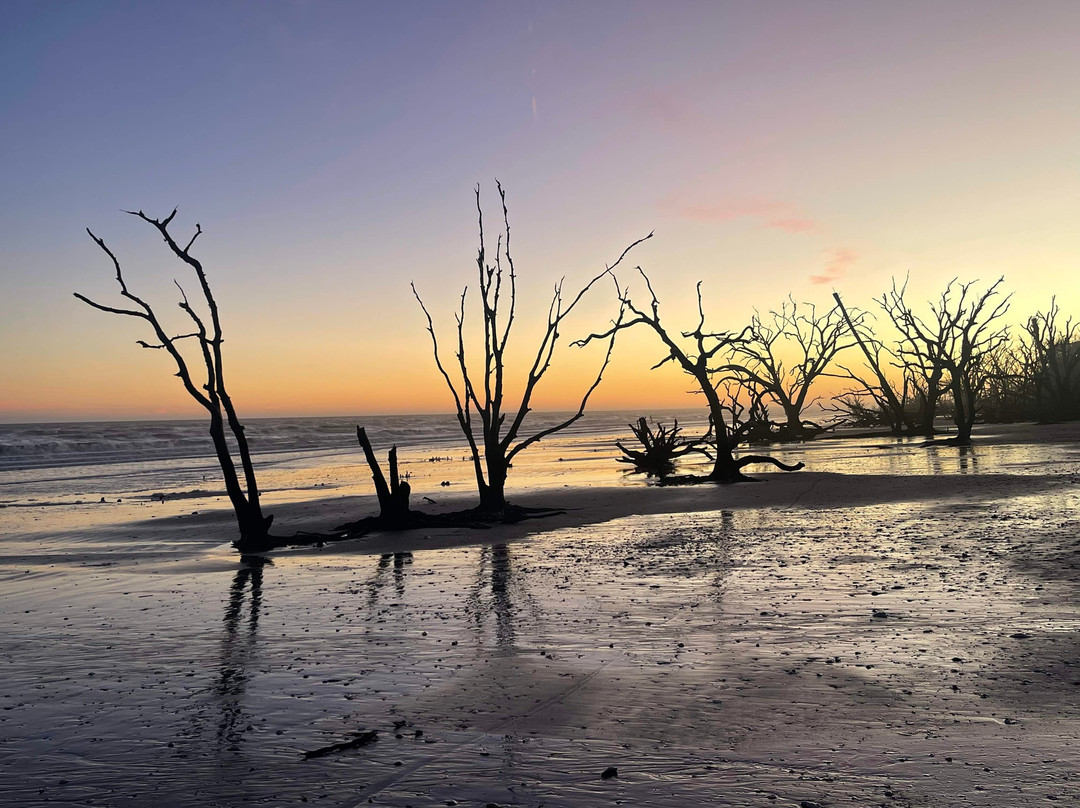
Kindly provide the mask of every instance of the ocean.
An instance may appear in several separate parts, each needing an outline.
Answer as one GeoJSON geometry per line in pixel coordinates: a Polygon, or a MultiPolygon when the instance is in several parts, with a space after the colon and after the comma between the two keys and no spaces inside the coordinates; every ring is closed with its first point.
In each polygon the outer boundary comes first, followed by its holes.
{"type": "MultiPolygon", "coordinates": [[[[80,504],[99,500],[173,498],[218,498],[224,488],[204,419],[16,424],[0,424],[0,506],[80,504]]],[[[363,488],[371,483],[355,434],[356,425],[363,425],[380,457],[391,445],[398,445],[403,471],[414,477],[435,478],[436,488],[449,477],[455,484],[468,480],[467,447],[455,417],[449,414],[340,417],[252,418],[244,421],[261,486],[272,501],[309,496],[312,489],[333,490],[363,488]]],[[[530,447],[517,457],[518,476],[534,477],[554,461],[564,465],[569,454],[604,455],[615,473],[624,467],[614,462],[614,440],[633,440],[627,425],[645,413],[634,411],[590,412],[568,428],[530,447]]],[[[689,435],[704,431],[707,419],[703,409],[646,413],[669,425],[676,417],[689,435]]],[[[568,417],[569,413],[530,413],[523,434],[539,431],[568,417]]]]}

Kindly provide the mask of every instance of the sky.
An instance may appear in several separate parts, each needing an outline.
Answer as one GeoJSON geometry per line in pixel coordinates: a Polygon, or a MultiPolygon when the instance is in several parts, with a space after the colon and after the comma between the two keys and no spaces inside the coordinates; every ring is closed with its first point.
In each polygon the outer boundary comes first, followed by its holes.
{"type": "MultiPolygon", "coordinates": [[[[873,298],[907,275],[911,300],[931,300],[952,277],[988,284],[1003,274],[1016,324],[1056,299],[1064,312],[1080,314],[1080,47],[1080,2],[927,2],[409,2],[6,2],[0,8],[0,421],[198,416],[163,352],[139,349],[146,324],[93,310],[71,296],[76,290],[112,306],[120,303],[111,264],[85,233],[89,227],[115,250],[130,287],[172,318],[177,313],[174,280],[192,281],[152,228],[122,210],[164,217],[177,206],[177,238],[203,227],[192,253],[203,262],[222,311],[229,386],[242,414],[260,416],[445,411],[451,402],[433,363],[424,320],[408,286],[415,281],[447,342],[461,289],[475,284],[477,227],[473,188],[480,185],[489,235],[497,231],[496,177],[507,190],[519,289],[513,370],[529,359],[555,282],[579,288],[642,235],[656,233],[627,257],[625,282],[639,264],[654,282],[664,322],[674,330],[694,327],[697,280],[710,329],[734,331],[791,296],[825,309],[837,290],[850,306],[873,309],[873,298]]],[[[647,369],[664,356],[654,336],[625,331],[592,406],[623,409],[694,406],[689,379],[670,366],[647,369]]],[[[572,408],[602,356],[563,344],[536,401],[537,408],[572,408]]],[[[604,327],[617,308],[607,284],[596,287],[566,323],[566,342],[604,327]]]]}

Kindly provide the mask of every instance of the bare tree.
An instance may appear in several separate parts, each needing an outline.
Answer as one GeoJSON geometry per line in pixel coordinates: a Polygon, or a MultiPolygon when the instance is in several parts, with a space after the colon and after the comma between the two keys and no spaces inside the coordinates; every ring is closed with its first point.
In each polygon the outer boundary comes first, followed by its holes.
{"type": "MultiPolygon", "coordinates": [[[[884,387],[878,381],[868,379],[865,371],[857,372],[846,366],[837,364],[844,374],[836,374],[837,378],[843,378],[854,382],[856,386],[848,389],[833,397],[834,405],[826,408],[838,414],[841,422],[847,425],[861,427],[886,426],[893,435],[902,435],[906,426],[908,434],[914,434],[914,426],[906,407],[910,399],[910,378],[904,373],[898,393],[886,378],[884,387]]],[[[873,372],[874,368],[881,360],[882,347],[876,342],[871,349],[871,362],[867,362],[867,370],[873,372]]]]}
{"type": "Polygon", "coordinates": [[[591,385],[582,396],[577,410],[569,417],[549,427],[527,434],[523,429],[537,385],[549,369],[564,321],[594,284],[613,270],[632,248],[651,237],[651,233],[629,245],[612,265],[596,276],[571,298],[564,297],[562,279],[557,283],[548,309],[546,326],[524,384],[521,398],[516,407],[508,406],[505,388],[506,350],[516,315],[516,271],[512,254],[505,190],[496,182],[502,207],[502,232],[498,239],[492,264],[487,255],[479,185],[475,191],[480,243],[476,258],[481,322],[483,327],[483,350],[479,369],[470,369],[466,355],[466,309],[468,286],[462,293],[456,317],[457,341],[455,353],[460,381],[455,382],[443,361],[432,318],[414,284],[411,288],[426,318],[436,364],[453,397],[458,422],[469,445],[482,511],[498,514],[506,513],[505,483],[513,458],[531,445],[573,424],[583,416],[587,404],[609,363],[614,343],[614,332],[608,342],[605,357],[591,385]]]}
{"type": "Polygon", "coordinates": [[[1030,418],[1035,399],[1033,393],[1033,366],[1023,345],[1010,340],[1002,342],[987,355],[984,362],[986,379],[981,396],[980,411],[984,420],[996,423],[1012,423],[1030,418]]]}
{"type": "MultiPolygon", "coordinates": [[[[764,319],[755,311],[749,328],[750,338],[733,342],[728,349],[729,361],[717,370],[730,374],[744,386],[752,387],[778,404],[783,410],[787,422],[783,425],[782,436],[794,439],[809,437],[822,431],[822,427],[802,419],[803,410],[817,399],[810,398],[813,385],[825,372],[837,353],[857,344],[838,304],[819,317],[814,305],[796,303],[790,295],[778,311],[772,310],[768,319],[764,319]],[[788,349],[794,354],[794,360],[789,366],[783,359],[788,349]]],[[[854,325],[858,328],[862,315],[856,314],[854,325]]]]}
{"type": "Polygon", "coordinates": [[[134,304],[131,309],[103,305],[75,292],[76,298],[101,311],[142,319],[150,325],[156,340],[153,344],[139,339],[138,344],[144,348],[167,351],[175,363],[178,376],[189,395],[209,413],[211,438],[222,471],[227,492],[238,522],[240,535],[233,545],[242,552],[260,551],[274,545],[268,533],[273,517],[262,515],[259,491],[247,439],[226,386],[222,350],[223,337],[217,302],[213,296],[202,263],[190,254],[190,249],[202,232],[200,225],[196,224],[194,233],[183,247],[174,239],[168,229],[177,213],[175,209],[162,220],[150,218],[141,211],[127,212],[150,224],[159,232],[174,255],[194,271],[209,315],[209,321],[192,304],[180,283],[174,281],[180,293],[179,306],[193,325],[194,332],[170,335],[149,303],[129,290],[122,273],[120,262],[104,241],[88,229],[89,235],[111,260],[122,297],[134,304]],[[184,341],[194,341],[206,376],[197,380],[181,348],[184,341]],[[231,435],[235,443],[243,478],[238,473],[227,435],[231,435]]]}
{"type": "Polygon", "coordinates": [[[932,322],[918,321],[905,298],[907,283],[906,277],[904,284],[898,288],[894,278],[889,292],[883,294],[876,302],[889,317],[899,334],[896,352],[905,377],[905,385],[909,386],[918,403],[917,427],[923,434],[930,438],[935,432],[934,425],[941,397],[948,392],[946,365],[942,356],[950,326],[944,314],[937,310],[932,322]]]}
{"type": "Polygon", "coordinates": [[[633,304],[628,287],[623,289],[613,274],[617,295],[624,309],[633,315],[628,319],[622,317],[607,331],[591,335],[578,343],[583,345],[593,340],[613,339],[618,331],[640,325],[651,328],[667,349],[668,354],[651,368],[656,369],[669,362],[676,362],[684,372],[693,377],[708,405],[713,446],[713,468],[709,476],[699,479],[725,483],[749,480],[741,471],[746,465],[768,463],[786,471],[794,471],[803,467],[802,463],[790,466],[768,456],[748,455],[736,458],[732,452],[745,438],[750,423],[738,421],[743,406],[737,402],[737,398],[721,395],[721,382],[710,363],[717,354],[749,340],[750,328],[744,328],[741,333],[721,332],[713,333],[705,331],[705,316],[703,311],[700,281],[696,287],[699,319],[695,330],[681,333],[683,338],[694,340],[690,354],[674,339],[660,320],[659,302],[648,277],[639,266],[638,270],[652,298],[646,311],[633,304]]]}
{"type": "Polygon", "coordinates": [[[928,396],[945,381],[952,398],[957,436],[949,442],[959,445],[970,444],[971,432],[978,414],[978,400],[990,373],[989,358],[1008,338],[1008,330],[1000,321],[1009,308],[1009,296],[995,301],[1004,278],[999,278],[980,295],[973,291],[974,282],[958,284],[956,279],[951,280],[936,302],[929,303],[931,317],[925,320],[916,315],[903,299],[903,288],[898,292],[895,285],[883,304],[904,337],[907,347],[901,347],[901,354],[912,358],[920,370],[931,372],[925,376],[928,396]]]}
{"type": "Polygon", "coordinates": [[[906,426],[909,433],[915,433],[914,424],[907,410],[910,387],[910,375],[902,373],[899,394],[885,372],[885,365],[882,358],[883,344],[875,338],[863,319],[852,318],[843,303],[839,294],[834,292],[833,297],[853,338],[865,357],[866,365],[873,377],[873,381],[868,381],[863,374],[857,374],[847,367],[838,365],[847,378],[855,382],[858,386],[833,398],[840,410],[845,413],[849,421],[861,426],[868,426],[879,421],[889,426],[891,432],[898,436],[906,426]],[[875,411],[880,413],[880,420],[873,415],[875,411]]]}
{"type": "Polygon", "coordinates": [[[1025,331],[1026,351],[1030,359],[1030,370],[1036,415],[1040,422],[1080,418],[1080,324],[1069,317],[1063,319],[1054,297],[1047,312],[1038,312],[1028,320],[1025,331]]]}

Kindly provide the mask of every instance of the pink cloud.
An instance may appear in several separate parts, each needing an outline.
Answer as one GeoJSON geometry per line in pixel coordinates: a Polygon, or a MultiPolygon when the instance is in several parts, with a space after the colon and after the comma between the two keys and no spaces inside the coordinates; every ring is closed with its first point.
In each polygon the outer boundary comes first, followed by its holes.
{"type": "Polygon", "coordinates": [[[818,228],[818,224],[813,220],[808,218],[792,217],[791,218],[775,219],[769,221],[766,226],[783,230],[787,232],[794,233],[815,232],[818,228]]]}
{"type": "Polygon", "coordinates": [[[849,248],[834,248],[824,252],[828,256],[823,273],[809,276],[811,283],[818,285],[832,282],[844,276],[848,270],[860,256],[857,252],[849,248]]]}
{"type": "Polygon", "coordinates": [[[791,233],[806,233],[818,231],[818,222],[804,215],[794,206],[789,203],[764,199],[747,198],[727,200],[712,204],[695,204],[670,199],[660,203],[661,211],[697,222],[721,223],[744,219],[756,220],[760,227],[780,230],[791,233]]]}

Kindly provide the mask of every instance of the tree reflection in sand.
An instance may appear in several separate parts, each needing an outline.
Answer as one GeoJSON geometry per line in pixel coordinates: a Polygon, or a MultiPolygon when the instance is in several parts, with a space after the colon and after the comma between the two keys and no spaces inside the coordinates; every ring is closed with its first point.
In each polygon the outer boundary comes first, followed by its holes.
{"type": "Polygon", "coordinates": [[[374,574],[368,583],[368,607],[374,607],[387,583],[386,579],[388,570],[392,567],[392,574],[395,593],[398,599],[404,598],[405,590],[406,566],[413,564],[413,554],[409,552],[384,553],[379,557],[374,574]]]}
{"type": "Polygon", "coordinates": [[[528,610],[530,624],[535,631],[543,622],[526,590],[521,576],[515,574],[510,549],[506,544],[481,547],[479,551],[477,576],[466,601],[465,607],[477,632],[478,642],[486,643],[484,628],[490,616],[493,622],[494,636],[494,646],[491,650],[498,656],[514,654],[517,631],[516,626],[521,619],[523,608],[528,610]]]}
{"type": "Polygon", "coordinates": [[[973,447],[967,446],[958,447],[958,471],[963,474],[974,473],[978,473],[978,464],[976,452],[973,447]]]}
{"type": "Polygon", "coordinates": [[[263,565],[272,564],[270,559],[259,556],[245,556],[233,579],[223,621],[225,629],[222,640],[219,674],[212,690],[221,707],[216,737],[219,749],[238,751],[237,745],[242,739],[242,726],[246,719],[243,706],[243,700],[250,675],[249,668],[256,651],[258,623],[262,600],[263,565]],[[247,601],[246,628],[244,624],[245,600],[247,601]]]}

